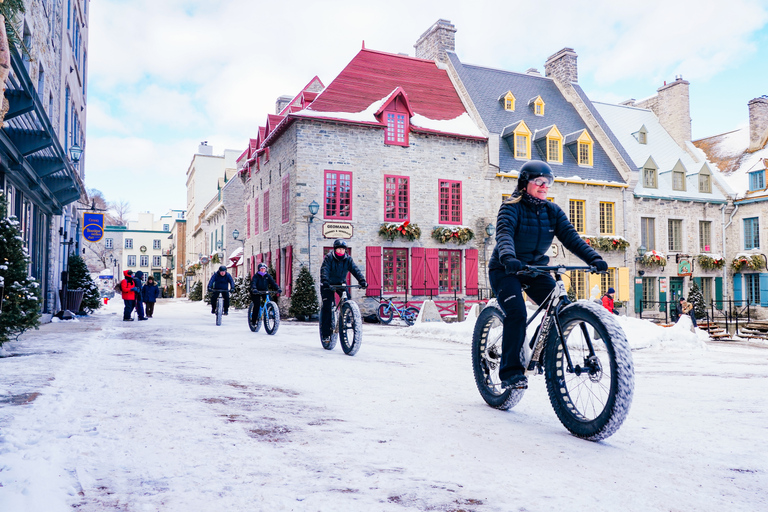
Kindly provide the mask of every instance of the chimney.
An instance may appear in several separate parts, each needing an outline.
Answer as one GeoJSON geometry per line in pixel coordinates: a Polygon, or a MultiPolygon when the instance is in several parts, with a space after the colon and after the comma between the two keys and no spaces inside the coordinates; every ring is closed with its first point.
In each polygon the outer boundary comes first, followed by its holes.
{"type": "Polygon", "coordinates": [[[753,152],[762,149],[768,141],[768,95],[763,95],[748,102],[749,114],[749,129],[750,141],[748,151],[753,152]]]}
{"type": "Polygon", "coordinates": [[[440,19],[420,36],[418,40],[414,46],[415,50],[415,56],[419,58],[444,62],[448,61],[447,51],[455,52],[455,39],[456,27],[448,20],[440,19]]]}
{"type": "Polygon", "coordinates": [[[686,148],[686,142],[692,141],[689,93],[689,82],[678,75],[674,82],[667,83],[657,90],[658,94],[656,104],[649,107],[659,119],[660,123],[682,148],[686,148]]]}
{"type": "Polygon", "coordinates": [[[548,58],[545,64],[545,76],[566,84],[571,83],[578,83],[577,53],[571,48],[564,48],[548,58]]]}
{"type": "Polygon", "coordinates": [[[208,141],[202,141],[199,145],[198,150],[198,154],[210,156],[212,156],[213,152],[213,147],[208,145],[208,141]]]}
{"type": "Polygon", "coordinates": [[[288,96],[284,95],[277,98],[276,103],[275,110],[275,114],[279,114],[287,106],[288,106],[293,98],[293,96],[288,96]]]}

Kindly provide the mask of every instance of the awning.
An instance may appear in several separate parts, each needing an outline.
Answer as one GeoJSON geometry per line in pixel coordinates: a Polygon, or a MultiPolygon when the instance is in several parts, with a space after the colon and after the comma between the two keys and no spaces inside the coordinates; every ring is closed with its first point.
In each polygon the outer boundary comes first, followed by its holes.
{"type": "Polygon", "coordinates": [[[242,257],[243,253],[243,249],[242,247],[237,249],[230,254],[229,259],[230,261],[234,260],[236,261],[240,259],[242,257]]]}

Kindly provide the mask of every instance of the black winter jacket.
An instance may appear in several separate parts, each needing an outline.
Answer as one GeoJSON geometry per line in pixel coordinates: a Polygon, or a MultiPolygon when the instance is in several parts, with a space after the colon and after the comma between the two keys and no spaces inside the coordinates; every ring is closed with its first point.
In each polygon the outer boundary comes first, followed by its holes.
{"type": "Polygon", "coordinates": [[[321,266],[320,276],[321,284],[325,286],[330,285],[340,285],[346,282],[347,273],[351,272],[353,276],[357,279],[358,283],[365,283],[365,278],[351,257],[347,255],[340,259],[335,256],[334,251],[330,251],[325,257],[321,266]]]}
{"type": "Polygon", "coordinates": [[[151,302],[156,302],[156,299],[160,297],[161,293],[159,287],[154,284],[147,284],[142,287],[141,292],[142,301],[146,303],[151,302]]]}
{"type": "Polygon", "coordinates": [[[234,281],[232,277],[228,272],[222,277],[217,270],[212,276],[208,284],[208,290],[229,291],[231,285],[232,290],[236,289],[234,281]]]}
{"type": "Polygon", "coordinates": [[[566,248],[588,264],[601,259],[600,255],[579,236],[561,208],[554,203],[547,201],[537,205],[525,193],[521,201],[511,204],[502,204],[498,214],[496,230],[496,245],[489,263],[489,270],[504,269],[505,258],[516,258],[525,265],[545,265],[549,263],[549,257],[545,255],[556,235],[566,248]]]}
{"type": "Polygon", "coordinates": [[[262,292],[268,290],[270,286],[276,290],[280,290],[280,288],[272,277],[268,272],[262,276],[257,271],[252,277],[250,284],[250,289],[251,293],[262,292]]]}

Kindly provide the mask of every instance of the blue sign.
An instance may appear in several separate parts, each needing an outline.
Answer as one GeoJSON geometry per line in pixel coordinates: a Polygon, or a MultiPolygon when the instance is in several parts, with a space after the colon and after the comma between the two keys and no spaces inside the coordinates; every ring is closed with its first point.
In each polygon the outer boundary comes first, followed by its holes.
{"type": "Polygon", "coordinates": [[[84,214],[83,221],[84,226],[83,231],[84,240],[91,242],[98,242],[103,238],[104,232],[104,214],[100,213],[85,212],[84,214]]]}

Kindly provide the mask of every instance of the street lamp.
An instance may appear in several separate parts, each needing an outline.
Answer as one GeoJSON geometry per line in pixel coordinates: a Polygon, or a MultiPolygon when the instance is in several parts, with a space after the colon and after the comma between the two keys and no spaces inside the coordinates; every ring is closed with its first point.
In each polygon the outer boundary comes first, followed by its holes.
{"type": "MultiPolygon", "coordinates": [[[[245,253],[244,249],[245,243],[245,239],[240,239],[238,238],[240,234],[239,230],[235,229],[234,229],[232,233],[232,236],[234,240],[242,243],[243,245],[243,250],[242,261],[245,261],[245,253]]],[[[237,277],[237,265],[235,265],[235,273],[237,277]]],[[[245,266],[244,269],[245,271],[245,266]]]]}
{"type": "Polygon", "coordinates": [[[319,205],[314,199],[308,206],[310,214],[307,218],[307,222],[308,250],[308,269],[311,275],[311,245],[310,230],[310,226],[319,210],[319,205]]]}
{"type": "Polygon", "coordinates": [[[83,149],[76,143],[69,148],[69,155],[72,162],[77,168],[83,152],[83,149]]]}

